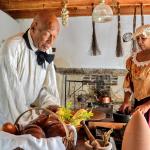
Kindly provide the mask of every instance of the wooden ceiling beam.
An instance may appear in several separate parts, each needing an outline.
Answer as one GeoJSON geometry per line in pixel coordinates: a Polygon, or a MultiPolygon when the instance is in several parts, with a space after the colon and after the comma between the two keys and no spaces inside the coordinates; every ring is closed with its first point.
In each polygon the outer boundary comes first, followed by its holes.
{"type": "MultiPolygon", "coordinates": [[[[43,9],[34,9],[30,10],[16,10],[6,11],[6,13],[7,13],[11,16],[16,19],[27,18],[33,18],[38,12],[43,11],[43,9]]],[[[72,7],[68,9],[69,11],[69,16],[91,16],[92,14],[92,10],[91,6],[86,6],[84,7],[72,7]]],[[[120,11],[121,15],[133,15],[134,11],[133,7],[122,7],[120,11]]],[[[48,9],[45,8],[44,10],[49,10],[50,13],[54,13],[59,17],[61,14],[61,9],[59,8],[52,8],[50,9],[46,8],[48,9]]],[[[150,7],[146,7],[144,10],[144,14],[149,15],[150,13],[150,7]]],[[[137,10],[137,14],[140,14],[140,10],[137,10]]],[[[115,11],[114,14],[116,14],[115,11]]]]}
{"type": "MultiPolygon", "coordinates": [[[[51,12],[57,13],[55,14],[58,16],[62,15],[61,14],[62,4],[62,0],[0,0],[0,9],[4,11],[10,15],[14,18],[32,18],[36,15],[35,14],[43,10],[48,10],[51,12]]],[[[68,4],[69,16],[91,16],[92,12],[92,4],[97,5],[99,1],[100,0],[68,0],[68,4]]],[[[138,6],[140,1],[132,0],[117,0],[120,2],[121,10],[121,15],[133,15],[134,7],[135,3],[138,6]]],[[[144,8],[143,13],[146,14],[150,14],[150,2],[148,3],[149,0],[144,0],[144,8]]],[[[112,1],[113,0],[107,0],[105,1],[111,5],[112,1]]],[[[140,14],[140,9],[138,9],[136,14],[140,14]]],[[[114,14],[116,14],[116,12],[114,9],[114,14]]]]}

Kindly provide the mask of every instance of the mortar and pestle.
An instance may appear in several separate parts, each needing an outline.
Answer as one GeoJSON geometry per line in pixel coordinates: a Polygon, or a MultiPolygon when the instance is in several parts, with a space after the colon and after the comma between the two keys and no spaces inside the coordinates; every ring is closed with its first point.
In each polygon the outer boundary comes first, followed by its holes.
{"type": "Polygon", "coordinates": [[[94,150],[92,149],[97,150],[111,150],[112,149],[112,145],[109,141],[108,144],[106,146],[102,146],[102,142],[104,142],[98,139],[95,139],[95,138],[90,131],[86,125],[84,121],[81,122],[81,123],[86,133],[89,140],[88,139],[85,143],[86,150],[94,150]]]}

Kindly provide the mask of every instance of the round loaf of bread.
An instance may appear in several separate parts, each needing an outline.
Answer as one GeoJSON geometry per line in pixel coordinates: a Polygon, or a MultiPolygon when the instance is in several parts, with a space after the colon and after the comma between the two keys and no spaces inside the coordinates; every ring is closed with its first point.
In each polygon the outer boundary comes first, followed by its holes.
{"type": "Polygon", "coordinates": [[[42,129],[42,128],[34,124],[30,125],[32,124],[28,125],[27,125],[22,132],[22,134],[30,134],[35,137],[39,139],[41,138],[45,138],[45,134],[42,129]]]}
{"type": "Polygon", "coordinates": [[[48,116],[49,115],[44,114],[40,114],[37,118],[30,122],[28,123],[30,124],[34,124],[40,126],[42,129],[45,125],[46,120],[47,122],[48,116]]]}
{"type": "Polygon", "coordinates": [[[48,124],[46,125],[48,126],[45,126],[44,130],[47,138],[51,137],[55,137],[58,136],[62,137],[66,136],[66,133],[64,127],[62,123],[57,121],[58,122],[52,122],[48,124]]]}

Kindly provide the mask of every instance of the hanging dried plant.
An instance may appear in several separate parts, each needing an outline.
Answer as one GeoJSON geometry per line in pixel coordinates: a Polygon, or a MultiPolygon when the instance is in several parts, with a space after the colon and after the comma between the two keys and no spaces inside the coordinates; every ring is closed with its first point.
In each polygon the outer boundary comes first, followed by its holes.
{"type": "MultiPolygon", "coordinates": [[[[134,10],[133,23],[133,33],[135,33],[136,27],[136,11],[137,13],[136,9],[137,11],[137,6],[135,6],[134,10]]],[[[133,39],[132,44],[132,52],[135,52],[137,47],[136,46],[136,40],[133,39]]]]}
{"type": "MultiPolygon", "coordinates": [[[[101,55],[101,53],[100,48],[99,48],[97,39],[96,34],[95,27],[95,23],[96,22],[92,21],[92,41],[90,49],[90,52],[92,56],[101,55]]],[[[93,13],[94,5],[94,4],[92,4],[92,11],[93,13]]]]}
{"type": "Polygon", "coordinates": [[[120,32],[121,28],[120,17],[120,5],[118,1],[117,5],[118,13],[118,28],[117,41],[116,54],[117,57],[119,57],[123,55],[123,52],[121,38],[121,30],[120,32]]]}
{"type": "Polygon", "coordinates": [[[93,56],[100,55],[101,55],[101,52],[99,48],[96,36],[95,26],[95,22],[93,20],[92,22],[92,27],[93,31],[92,36],[92,41],[91,46],[92,54],[93,56]]]}
{"type": "Polygon", "coordinates": [[[69,11],[67,9],[68,0],[63,0],[63,7],[61,13],[62,21],[62,25],[65,26],[68,24],[69,15],[69,11]]]}

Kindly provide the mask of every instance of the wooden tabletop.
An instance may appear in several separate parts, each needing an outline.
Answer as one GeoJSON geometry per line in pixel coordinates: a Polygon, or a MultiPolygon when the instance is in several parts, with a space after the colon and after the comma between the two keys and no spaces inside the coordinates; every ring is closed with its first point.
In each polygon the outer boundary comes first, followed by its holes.
{"type": "Polygon", "coordinates": [[[123,123],[109,122],[89,122],[88,125],[89,129],[90,128],[102,127],[107,128],[120,129],[124,127],[126,124],[127,123],[123,123]]]}

